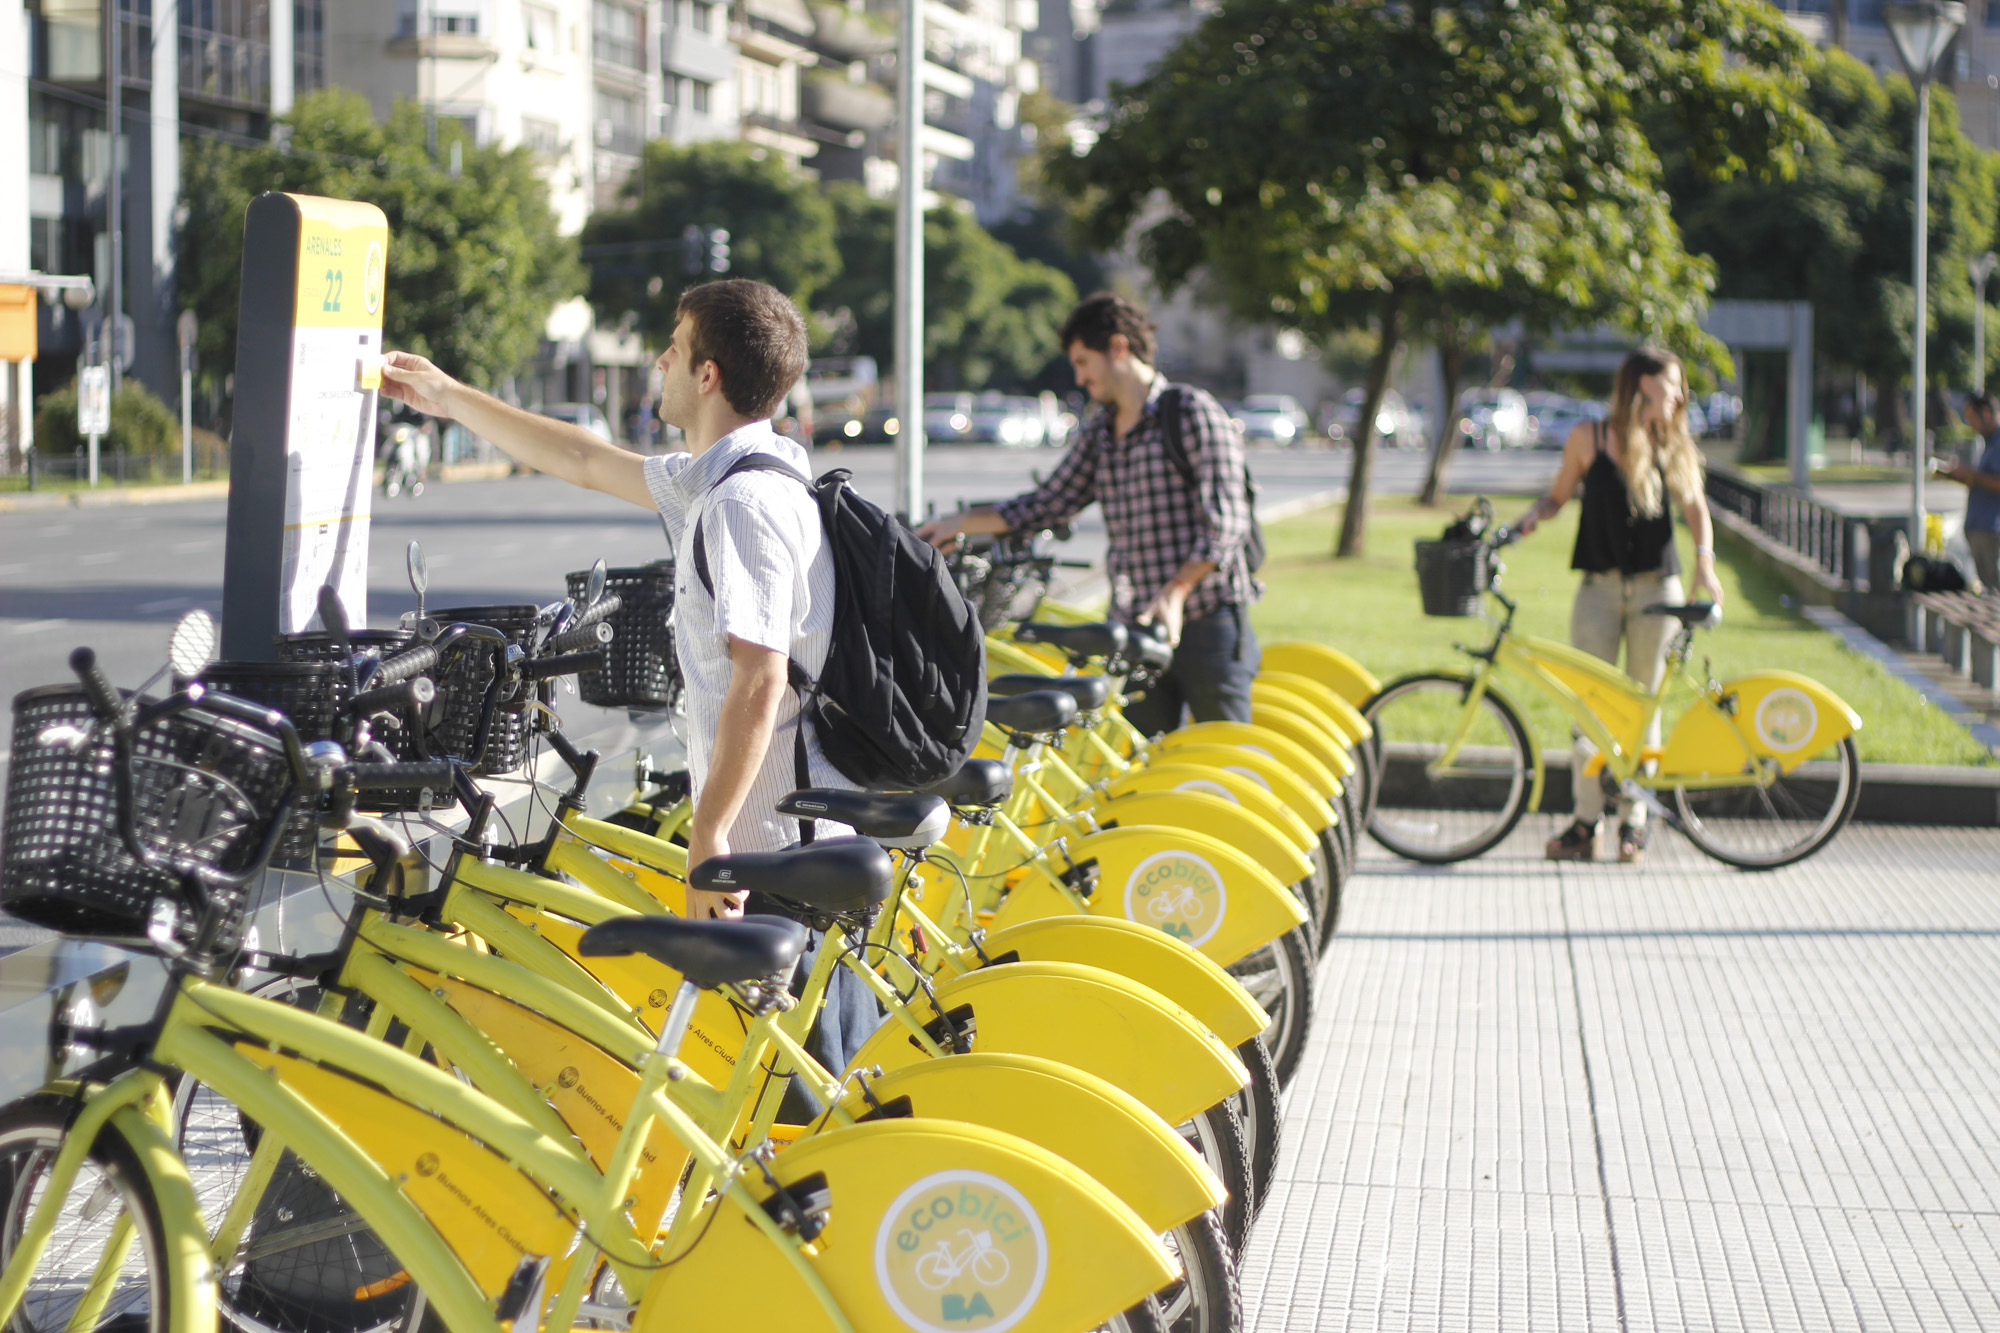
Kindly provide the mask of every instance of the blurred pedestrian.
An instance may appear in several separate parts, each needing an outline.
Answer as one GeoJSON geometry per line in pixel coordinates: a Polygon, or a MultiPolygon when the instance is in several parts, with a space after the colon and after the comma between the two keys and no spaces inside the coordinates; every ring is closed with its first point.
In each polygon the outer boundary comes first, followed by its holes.
{"type": "Polygon", "coordinates": [[[1969,488],[1963,531],[1983,590],[1989,597],[2000,591],[2000,412],[1992,395],[1981,391],[1969,397],[1963,410],[1966,423],[1980,438],[1975,463],[1957,462],[1940,474],[1969,488]]]}
{"type": "Polygon", "coordinates": [[[1113,293],[1098,293],[1078,304],[1058,334],[1080,387],[1101,410],[1084,425],[1052,474],[1034,490],[997,505],[979,507],[924,524],[917,534],[943,547],[964,535],[1032,531],[1065,523],[1093,502],[1101,503],[1109,538],[1108,564],[1114,615],[1158,627],[1175,650],[1169,671],[1124,711],[1141,734],[1157,734],[1180,726],[1184,709],[1196,721],[1251,719],[1250,687],[1261,657],[1247,611],[1263,590],[1249,566],[1246,546],[1252,533],[1253,498],[1240,435],[1219,403],[1203,389],[1171,384],[1154,366],[1154,327],[1142,308],[1113,293]],[[1168,452],[1168,417],[1176,411],[1187,471],[1168,452]]]}
{"type": "MultiPolygon", "coordinates": [[[[1524,537],[1561,510],[1581,486],[1581,514],[1571,567],[1584,576],[1571,612],[1571,645],[1615,666],[1623,643],[1626,673],[1648,692],[1659,689],[1672,619],[1644,613],[1649,605],[1684,601],[1671,506],[1678,507],[1694,538],[1694,589],[1719,605],[1724,597],[1714,569],[1713,526],[1703,490],[1703,459],[1688,430],[1688,395],[1682,363],[1672,352],[1647,347],[1628,354],[1617,372],[1607,420],[1578,423],[1567,439],[1560,469],[1550,490],[1520,520],[1515,529],[1524,537]]],[[[1587,773],[1596,748],[1579,734],[1572,761],[1573,823],[1546,846],[1548,860],[1591,861],[1607,798],[1598,773],[1587,773]]],[[[1646,806],[1622,796],[1619,801],[1619,860],[1627,864],[1642,861],[1646,845],[1646,806]]],[[[1648,746],[1660,744],[1657,716],[1644,739],[1648,746]]]]}

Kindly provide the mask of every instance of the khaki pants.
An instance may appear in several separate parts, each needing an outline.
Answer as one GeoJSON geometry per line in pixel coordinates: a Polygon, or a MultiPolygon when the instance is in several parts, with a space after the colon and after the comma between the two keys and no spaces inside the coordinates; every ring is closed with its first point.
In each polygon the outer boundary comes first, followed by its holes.
{"type": "MultiPolygon", "coordinates": [[[[1664,670],[1667,645],[1677,623],[1670,617],[1644,615],[1644,608],[1655,603],[1680,604],[1685,597],[1678,576],[1653,573],[1627,576],[1615,571],[1585,574],[1572,610],[1570,637],[1572,646],[1617,666],[1621,640],[1626,650],[1625,672],[1649,691],[1657,689],[1664,670]]],[[[1579,735],[1574,744],[1572,783],[1576,819],[1593,826],[1603,817],[1606,801],[1600,774],[1585,775],[1585,768],[1596,753],[1595,745],[1579,735]]],[[[1619,800],[1620,824],[1644,826],[1646,810],[1640,803],[1619,800]]],[[[1647,746],[1657,746],[1661,737],[1657,716],[1643,739],[1647,746]]]]}
{"type": "Polygon", "coordinates": [[[1973,559],[1978,579],[1982,586],[1982,591],[1989,597],[2000,593],[2000,532],[1968,531],[1964,534],[1973,559]]]}

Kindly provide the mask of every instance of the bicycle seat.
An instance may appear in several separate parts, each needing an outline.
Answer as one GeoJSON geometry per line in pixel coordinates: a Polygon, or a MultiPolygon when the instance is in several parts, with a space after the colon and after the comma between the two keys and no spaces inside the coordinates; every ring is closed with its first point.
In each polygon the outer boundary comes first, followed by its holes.
{"type": "Polygon", "coordinates": [[[1057,690],[1044,688],[1036,691],[1011,697],[989,698],[986,717],[988,721],[1008,732],[1038,734],[1060,731],[1074,720],[1078,711],[1077,702],[1070,694],[1057,690]]]}
{"type": "Polygon", "coordinates": [[[808,788],[791,793],[777,802],[778,813],[803,818],[824,818],[846,824],[884,847],[911,849],[929,847],[941,839],[950,825],[950,808],[937,796],[920,793],[879,793],[853,790],[808,788]]]}
{"type": "Polygon", "coordinates": [[[1092,711],[1102,708],[1109,700],[1111,691],[1109,678],[1098,676],[1051,677],[1023,673],[1003,675],[988,681],[989,697],[1014,697],[1038,691],[1058,691],[1069,694],[1075,701],[1080,711],[1092,711]]]}
{"type": "Polygon", "coordinates": [[[1660,615],[1672,617],[1685,626],[1712,625],[1719,622],[1719,608],[1714,602],[1698,602],[1681,605],[1658,603],[1647,606],[1643,612],[1648,615],[1660,615]]]}
{"type": "Polygon", "coordinates": [[[695,921],[667,915],[621,917],[593,926],[582,934],[578,948],[583,956],[611,957],[643,954],[682,974],[691,983],[703,989],[751,981],[790,971],[807,945],[806,927],[781,917],[761,915],[730,921],[695,921]]]}
{"type": "Polygon", "coordinates": [[[826,912],[857,912],[885,901],[891,890],[891,865],[884,849],[869,837],[840,837],[780,851],[735,853],[709,858],[693,868],[687,881],[694,888],[722,892],[750,890],[826,912]]]}
{"type": "Polygon", "coordinates": [[[1128,635],[1125,625],[1115,622],[1106,622],[1063,625],[1028,621],[1017,624],[1013,635],[1019,642],[1048,644],[1076,657],[1109,657],[1121,651],[1126,645],[1128,635]]]}
{"type": "Polygon", "coordinates": [[[951,776],[922,790],[940,797],[954,808],[995,808],[1007,799],[1012,790],[1012,771],[1001,761],[988,758],[970,758],[951,776]]]}

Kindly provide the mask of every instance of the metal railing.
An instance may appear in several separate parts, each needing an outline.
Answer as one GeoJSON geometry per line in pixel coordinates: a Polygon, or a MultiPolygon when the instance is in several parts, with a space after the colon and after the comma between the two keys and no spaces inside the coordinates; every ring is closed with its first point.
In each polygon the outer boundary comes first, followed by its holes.
{"type": "Polygon", "coordinates": [[[1869,583],[1869,519],[1848,513],[1785,488],[1769,487],[1712,469],[1706,473],[1706,492],[1711,508],[1735,515],[1780,545],[1816,564],[1829,578],[1850,589],[1866,588],[1869,583]]]}

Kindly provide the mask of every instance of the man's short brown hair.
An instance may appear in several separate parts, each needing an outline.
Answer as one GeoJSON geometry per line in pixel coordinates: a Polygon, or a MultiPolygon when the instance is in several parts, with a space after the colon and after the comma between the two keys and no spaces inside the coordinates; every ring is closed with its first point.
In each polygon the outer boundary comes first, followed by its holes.
{"type": "Polygon", "coordinates": [[[1154,361],[1154,325],[1142,307],[1117,294],[1106,291],[1087,296],[1072,310],[1059,331],[1059,339],[1064,352],[1079,342],[1092,351],[1105,352],[1113,334],[1124,334],[1132,355],[1150,366],[1154,361]]]}
{"type": "Polygon", "coordinates": [[[722,393],[732,409],[751,420],[772,417],[805,371],[808,361],[808,336],[805,322],[793,302],[774,287],[752,279],[725,279],[689,288],[678,298],[677,316],[689,321],[690,373],[712,360],[722,374],[722,393]]]}

